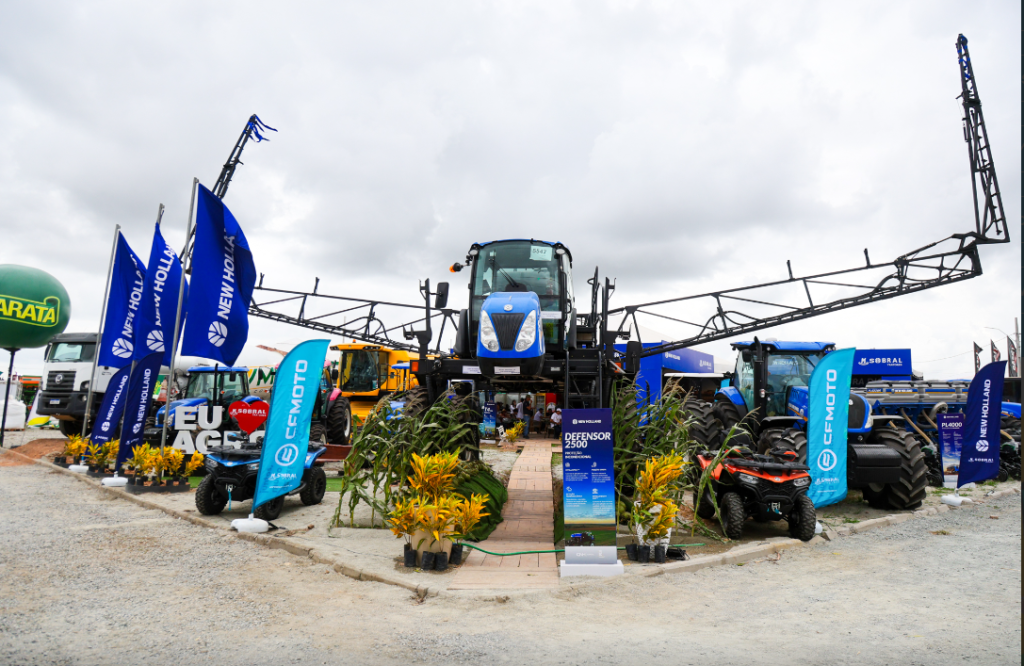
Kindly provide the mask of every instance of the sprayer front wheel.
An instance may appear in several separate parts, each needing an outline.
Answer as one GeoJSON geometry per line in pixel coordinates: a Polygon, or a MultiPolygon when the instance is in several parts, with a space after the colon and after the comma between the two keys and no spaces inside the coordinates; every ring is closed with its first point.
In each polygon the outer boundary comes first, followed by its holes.
{"type": "Polygon", "coordinates": [[[218,515],[223,511],[227,503],[227,498],[222,496],[215,486],[215,476],[212,474],[207,474],[200,483],[196,490],[195,503],[198,511],[204,515],[218,515]]]}
{"type": "Polygon", "coordinates": [[[330,406],[327,416],[325,433],[329,443],[343,446],[350,444],[351,428],[351,405],[347,398],[339,396],[330,406]]]}

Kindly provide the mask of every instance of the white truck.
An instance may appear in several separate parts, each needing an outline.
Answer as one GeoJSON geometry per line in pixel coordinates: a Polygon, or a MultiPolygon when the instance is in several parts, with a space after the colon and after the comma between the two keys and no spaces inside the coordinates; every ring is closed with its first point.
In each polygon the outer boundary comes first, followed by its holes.
{"type": "MultiPolygon", "coordinates": [[[[38,414],[42,416],[50,416],[58,420],[60,430],[64,435],[81,434],[85,413],[90,379],[96,347],[97,333],[65,333],[55,336],[46,347],[43,376],[36,407],[38,414]]],[[[96,370],[91,421],[94,417],[110,379],[118,369],[112,367],[97,366],[96,370]]]]}

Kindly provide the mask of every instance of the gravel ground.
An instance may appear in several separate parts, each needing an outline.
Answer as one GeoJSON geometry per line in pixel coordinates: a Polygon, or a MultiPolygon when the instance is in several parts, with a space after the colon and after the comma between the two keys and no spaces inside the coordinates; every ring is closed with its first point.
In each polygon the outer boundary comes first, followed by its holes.
{"type": "Polygon", "coordinates": [[[481,596],[450,595],[420,601],[401,588],[351,580],[305,560],[187,524],[104,495],[39,466],[0,468],[0,501],[5,508],[6,534],[0,542],[0,664],[341,664],[622,663],[650,656],[667,664],[960,664],[967,660],[985,664],[1020,663],[1020,495],[990,501],[985,504],[784,553],[780,559],[655,578],[623,578],[603,584],[565,587],[552,593],[481,596]]]}
{"type": "Polygon", "coordinates": [[[57,429],[39,428],[30,428],[23,430],[5,430],[4,435],[4,448],[15,448],[34,440],[39,439],[64,439],[64,436],[57,429]]]}

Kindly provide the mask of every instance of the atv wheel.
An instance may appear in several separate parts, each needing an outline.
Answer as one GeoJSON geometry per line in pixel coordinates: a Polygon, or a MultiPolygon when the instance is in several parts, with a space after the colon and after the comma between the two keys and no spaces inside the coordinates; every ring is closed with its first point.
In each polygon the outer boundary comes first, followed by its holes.
{"type": "Polygon", "coordinates": [[[731,492],[727,492],[722,495],[719,503],[723,531],[729,539],[737,540],[741,538],[743,530],[743,526],[746,516],[741,497],[737,493],[731,492]]]}
{"type": "Polygon", "coordinates": [[[352,419],[350,401],[346,398],[340,396],[330,405],[326,420],[325,434],[329,443],[337,445],[348,445],[350,441],[352,419]]]}
{"type": "Polygon", "coordinates": [[[797,463],[807,465],[807,437],[805,432],[801,430],[791,428],[784,431],[784,436],[776,441],[776,445],[782,448],[796,452],[797,456],[797,463]]]}
{"type": "Polygon", "coordinates": [[[323,445],[326,441],[326,429],[323,423],[318,422],[311,424],[309,438],[310,444],[315,444],[323,445]]]}
{"type": "Polygon", "coordinates": [[[696,515],[703,519],[712,519],[715,515],[715,508],[711,500],[710,494],[708,490],[705,490],[702,501],[698,503],[696,490],[693,493],[693,502],[696,515]]]}
{"type": "Polygon", "coordinates": [[[223,511],[227,503],[227,498],[222,496],[215,486],[215,476],[211,474],[205,477],[200,483],[196,490],[195,503],[199,512],[204,515],[218,515],[223,511]]]}
{"type": "Polygon", "coordinates": [[[321,503],[326,491],[326,475],[322,467],[314,466],[309,470],[308,477],[305,481],[306,485],[300,493],[300,498],[303,504],[307,506],[311,506],[321,503]]]}
{"type": "Polygon", "coordinates": [[[253,512],[255,517],[269,522],[277,519],[280,515],[284,504],[285,496],[282,495],[261,505],[253,512]]]}
{"type": "Polygon", "coordinates": [[[721,425],[713,413],[713,408],[711,404],[697,399],[686,399],[680,410],[690,419],[689,430],[689,435],[705,449],[716,449],[720,447],[721,441],[721,425]]]}
{"type": "Polygon", "coordinates": [[[886,495],[884,484],[871,484],[862,488],[864,498],[872,508],[879,509],[886,509],[890,508],[886,495]]]}
{"type": "Polygon", "coordinates": [[[920,507],[926,495],[928,480],[924,454],[916,437],[911,433],[883,427],[873,431],[869,437],[868,443],[883,444],[897,451],[902,458],[900,481],[886,486],[886,497],[891,507],[900,510],[915,509],[920,507]]]}
{"type": "Polygon", "coordinates": [[[813,502],[805,493],[797,497],[794,508],[789,517],[789,534],[791,538],[795,538],[805,542],[811,540],[815,535],[817,519],[813,502]]]}
{"type": "Polygon", "coordinates": [[[757,452],[763,454],[767,454],[771,449],[775,448],[786,435],[787,433],[786,429],[776,428],[771,428],[763,431],[758,441],[757,452]]]}

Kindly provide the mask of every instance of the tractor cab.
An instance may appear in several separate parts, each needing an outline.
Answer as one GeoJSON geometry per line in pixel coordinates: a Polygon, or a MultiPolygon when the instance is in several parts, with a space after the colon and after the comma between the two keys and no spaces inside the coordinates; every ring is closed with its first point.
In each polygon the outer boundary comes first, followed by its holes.
{"type": "MultiPolygon", "coordinates": [[[[456,346],[461,356],[476,358],[484,376],[533,376],[539,374],[546,352],[566,349],[571,325],[575,318],[571,271],[572,258],[568,249],[563,244],[536,240],[503,240],[472,245],[466,259],[471,269],[469,308],[460,321],[460,336],[456,346]]],[[[453,271],[461,270],[462,266],[455,264],[453,271]]]]}
{"type": "Polygon", "coordinates": [[[831,342],[794,342],[766,341],[761,343],[762,359],[756,359],[755,343],[749,342],[733,343],[732,347],[738,351],[735,374],[735,386],[750,410],[761,401],[760,388],[764,390],[762,416],[775,417],[787,415],[788,387],[808,387],[811,374],[819,361],[829,352],[836,348],[831,342]],[[757,399],[755,399],[755,383],[759,384],[757,399]],[[758,370],[762,376],[757,378],[758,370]]]}

